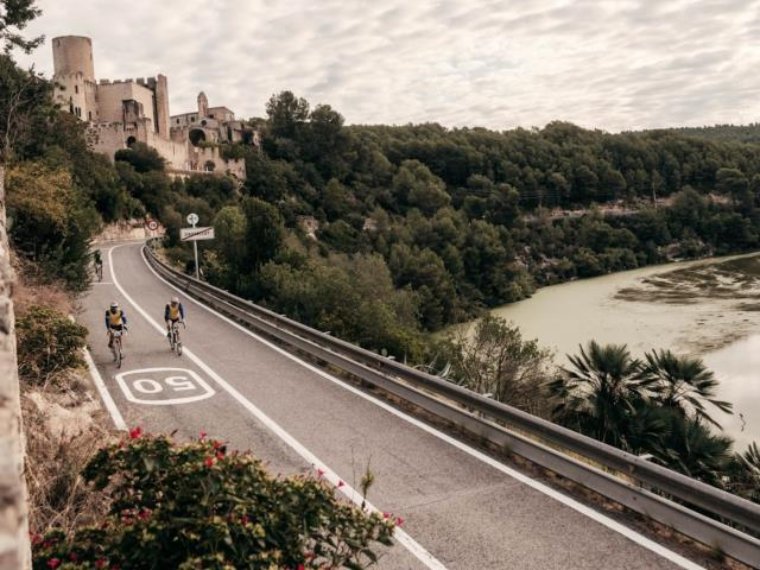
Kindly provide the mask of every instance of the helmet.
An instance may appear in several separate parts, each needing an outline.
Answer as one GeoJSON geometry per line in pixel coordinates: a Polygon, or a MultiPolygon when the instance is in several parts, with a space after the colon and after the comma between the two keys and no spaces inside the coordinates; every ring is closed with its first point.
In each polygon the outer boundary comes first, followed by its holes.
{"type": "Polygon", "coordinates": [[[175,305],[179,303],[179,301],[178,297],[175,296],[171,298],[171,304],[175,304],[175,305]]]}
{"type": "Polygon", "coordinates": [[[116,309],[120,306],[119,305],[117,301],[112,301],[110,305],[110,308],[112,309],[116,309]]]}

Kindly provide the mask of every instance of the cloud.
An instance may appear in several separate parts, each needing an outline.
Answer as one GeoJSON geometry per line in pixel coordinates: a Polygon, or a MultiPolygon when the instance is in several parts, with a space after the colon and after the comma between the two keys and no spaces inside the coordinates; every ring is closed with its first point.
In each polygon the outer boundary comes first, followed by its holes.
{"type": "MultiPolygon", "coordinates": [[[[272,94],[288,88],[314,104],[329,103],[352,123],[439,122],[448,126],[484,126],[496,129],[539,126],[556,119],[613,131],[648,127],[760,121],[760,0],[424,0],[346,1],[274,0],[131,0],[128,4],[115,0],[38,0],[44,14],[29,30],[52,37],[69,34],[88,35],[94,40],[96,75],[110,79],[149,76],[161,72],[169,77],[172,113],[193,110],[197,93],[204,89],[212,105],[227,105],[243,117],[263,116],[266,101],[272,94]]],[[[49,42],[23,63],[35,63],[42,72],[53,71],[49,42]]]]}

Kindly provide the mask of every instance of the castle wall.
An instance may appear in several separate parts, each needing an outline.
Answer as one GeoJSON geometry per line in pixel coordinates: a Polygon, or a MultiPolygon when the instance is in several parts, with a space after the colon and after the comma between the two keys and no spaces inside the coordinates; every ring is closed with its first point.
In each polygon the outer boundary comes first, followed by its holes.
{"type": "Polygon", "coordinates": [[[212,107],[208,108],[208,116],[221,122],[234,121],[235,117],[234,112],[227,108],[222,106],[217,107],[212,107]]]}
{"type": "Polygon", "coordinates": [[[74,73],[60,74],[55,76],[56,87],[54,93],[54,98],[61,106],[65,110],[70,112],[82,120],[97,120],[98,115],[97,108],[96,91],[97,87],[95,83],[86,79],[83,73],[74,73]]]}
{"type": "Polygon", "coordinates": [[[110,83],[101,83],[98,87],[99,120],[106,122],[119,122],[123,120],[123,100],[137,100],[142,106],[144,116],[150,120],[151,130],[154,130],[154,92],[143,85],[131,81],[117,82],[110,83]]]}

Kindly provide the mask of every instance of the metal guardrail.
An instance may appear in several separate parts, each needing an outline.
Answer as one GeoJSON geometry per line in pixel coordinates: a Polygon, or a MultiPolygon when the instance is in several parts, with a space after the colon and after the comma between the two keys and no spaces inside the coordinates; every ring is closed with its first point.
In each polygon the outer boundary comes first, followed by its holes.
{"type": "Polygon", "coordinates": [[[170,268],[157,258],[149,245],[143,250],[149,263],[166,280],[215,309],[270,337],[357,377],[454,425],[472,435],[508,450],[656,521],[753,567],[760,567],[760,505],[751,502],[583,435],[488,398],[432,375],[414,369],[309,327],[170,268]]]}

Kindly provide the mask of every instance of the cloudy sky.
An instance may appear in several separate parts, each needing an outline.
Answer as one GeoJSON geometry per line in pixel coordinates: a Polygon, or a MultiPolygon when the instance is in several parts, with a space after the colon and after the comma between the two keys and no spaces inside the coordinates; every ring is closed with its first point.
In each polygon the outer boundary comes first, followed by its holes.
{"type": "MultiPolygon", "coordinates": [[[[194,110],[197,93],[204,89],[212,105],[228,105],[242,117],[263,116],[265,101],[274,93],[288,88],[313,103],[329,103],[353,123],[402,123],[434,121],[450,126],[484,126],[497,129],[542,126],[555,118],[612,131],[649,127],[760,122],[760,0],[129,0],[37,0],[45,14],[29,29],[50,38],[60,35],[88,35],[94,40],[96,76],[109,79],[148,76],[162,71],[169,79],[172,113],[194,110]]],[[[49,41],[30,58],[41,72],[53,71],[49,41]]]]}

